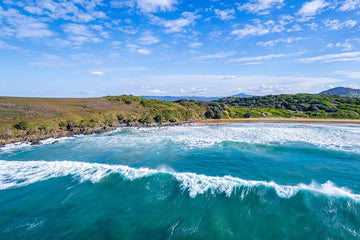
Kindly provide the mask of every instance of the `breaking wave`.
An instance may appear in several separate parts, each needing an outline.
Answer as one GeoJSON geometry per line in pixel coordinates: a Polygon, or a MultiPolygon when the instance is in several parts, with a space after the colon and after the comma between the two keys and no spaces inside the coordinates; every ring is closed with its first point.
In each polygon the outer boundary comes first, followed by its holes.
{"type": "Polygon", "coordinates": [[[133,168],[121,165],[111,165],[95,163],[91,163],[67,161],[8,161],[0,160],[0,190],[25,186],[37,182],[59,177],[71,176],[81,182],[88,181],[95,183],[112,174],[118,174],[127,180],[133,180],[151,176],[157,174],[169,174],[179,182],[181,190],[188,191],[190,197],[194,198],[199,194],[210,193],[212,194],[225,193],[227,197],[232,195],[236,188],[243,187],[254,188],[261,187],[272,188],[280,198],[291,198],[301,191],[308,191],[313,193],[342,198],[348,198],[356,201],[360,201],[360,194],[352,193],[349,189],[342,187],[337,187],[330,181],[320,184],[312,183],[308,185],[304,184],[299,184],[294,186],[286,185],[279,185],[274,182],[247,180],[230,176],[224,176],[220,177],[214,176],[209,176],[187,172],[174,172],[167,168],[156,169],[142,168],[133,168]]]}

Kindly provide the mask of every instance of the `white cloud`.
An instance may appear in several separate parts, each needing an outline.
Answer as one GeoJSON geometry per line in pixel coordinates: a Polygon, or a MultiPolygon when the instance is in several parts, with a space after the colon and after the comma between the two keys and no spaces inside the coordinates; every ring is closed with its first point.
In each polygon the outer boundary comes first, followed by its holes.
{"type": "Polygon", "coordinates": [[[341,21],[337,20],[338,19],[332,20],[328,19],[324,21],[325,26],[329,27],[332,30],[337,30],[345,28],[352,28],[357,25],[357,21],[353,20],[348,20],[344,22],[339,22],[341,21]]]}
{"type": "Polygon", "coordinates": [[[131,26],[124,26],[126,27],[121,27],[115,28],[121,32],[131,35],[133,35],[137,33],[138,31],[131,26]]]}
{"type": "Polygon", "coordinates": [[[137,49],[136,51],[140,54],[144,55],[148,55],[151,54],[152,51],[148,49],[137,49]]]}
{"type": "Polygon", "coordinates": [[[327,62],[346,61],[360,61],[360,52],[345,52],[347,53],[330,54],[314,57],[309,58],[305,58],[297,59],[297,61],[304,63],[323,62],[327,62]]]}
{"type": "Polygon", "coordinates": [[[216,59],[225,58],[235,55],[235,52],[218,52],[220,53],[206,55],[198,56],[197,59],[199,60],[216,59]]]}
{"type": "Polygon", "coordinates": [[[113,8],[121,8],[128,7],[132,8],[135,7],[136,4],[135,1],[131,0],[114,0],[110,2],[110,6],[113,8]]]}
{"type": "Polygon", "coordinates": [[[252,57],[245,57],[233,59],[231,59],[227,62],[256,62],[251,64],[258,64],[262,62],[260,61],[267,60],[275,58],[279,58],[291,56],[298,55],[302,53],[293,53],[291,54],[272,54],[260,56],[252,57]]]}
{"type": "Polygon", "coordinates": [[[49,26],[42,22],[37,19],[21,14],[18,10],[10,8],[8,10],[4,10],[0,5],[0,15],[5,22],[4,26],[0,29],[0,34],[7,37],[28,38],[44,38],[54,36],[55,34],[53,31],[49,30],[49,26]]]}
{"type": "Polygon", "coordinates": [[[72,23],[70,24],[63,25],[63,28],[64,32],[76,35],[92,35],[89,30],[87,25],[75,24],[72,23]]]}
{"type": "Polygon", "coordinates": [[[341,11],[346,11],[353,10],[359,8],[360,8],[360,0],[345,0],[345,1],[339,9],[341,11]]]}
{"type": "Polygon", "coordinates": [[[39,38],[50,37],[54,35],[54,34],[55,33],[48,29],[48,25],[43,23],[28,23],[28,24],[21,26],[20,25],[17,29],[16,37],[21,38],[39,38]]]}
{"type": "Polygon", "coordinates": [[[89,42],[97,43],[102,41],[103,40],[99,37],[107,38],[107,33],[102,30],[102,26],[98,25],[86,25],[82,24],[68,23],[69,24],[62,25],[63,31],[68,34],[68,40],[80,45],[84,43],[89,42]],[[94,32],[95,30],[97,34],[94,32]]]}
{"type": "Polygon", "coordinates": [[[246,24],[244,28],[240,29],[233,30],[231,33],[233,35],[237,35],[239,39],[240,38],[243,38],[250,35],[251,36],[259,36],[264,35],[270,33],[270,30],[264,26],[260,25],[254,26],[256,25],[252,25],[246,24]]]}
{"type": "Polygon", "coordinates": [[[135,52],[139,54],[146,55],[152,54],[151,53],[152,51],[148,49],[142,48],[139,46],[135,44],[129,43],[125,46],[127,46],[131,52],[135,52]]]}
{"type": "Polygon", "coordinates": [[[157,37],[153,35],[149,32],[145,32],[141,35],[143,36],[137,39],[137,41],[141,44],[145,45],[149,45],[154,44],[160,42],[160,39],[157,37]]]}
{"type": "Polygon", "coordinates": [[[175,5],[177,4],[177,0],[114,0],[110,2],[111,6],[111,7],[118,8],[122,8],[126,7],[133,8],[136,6],[141,11],[147,13],[152,13],[162,11],[162,12],[175,10],[175,5]]]}
{"type": "Polygon", "coordinates": [[[152,90],[148,90],[148,92],[158,94],[165,93],[167,92],[162,90],[156,89],[150,89],[152,90]]]}
{"type": "Polygon", "coordinates": [[[181,17],[177,19],[173,20],[168,20],[161,18],[153,16],[151,20],[153,24],[162,26],[167,29],[164,32],[169,33],[182,32],[186,30],[184,28],[189,26],[195,23],[195,20],[200,17],[199,16],[193,13],[189,12],[183,12],[181,17]]]}
{"type": "Polygon", "coordinates": [[[289,22],[280,21],[282,22],[277,23],[271,20],[270,20],[262,24],[259,23],[255,25],[245,24],[244,28],[238,29],[233,30],[231,33],[233,35],[237,35],[239,39],[240,38],[243,38],[247,36],[260,36],[265,35],[271,33],[277,33],[281,32],[285,30],[285,25],[289,24],[287,23],[289,22]]]}
{"type": "Polygon", "coordinates": [[[43,13],[42,9],[38,7],[31,6],[27,6],[23,8],[25,9],[24,10],[30,13],[40,15],[43,13]]]}
{"type": "Polygon", "coordinates": [[[197,48],[202,46],[203,44],[200,42],[194,42],[188,45],[190,46],[188,47],[193,48],[197,48]]]}
{"type": "Polygon", "coordinates": [[[101,76],[105,75],[105,73],[101,71],[93,71],[91,74],[95,76],[101,76]]]}
{"type": "Polygon", "coordinates": [[[360,72],[352,72],[342,71],[338,71],[334,73],[339,74],[340,74],[345,76],[349,78],[356,79],[360,79],[360,72]]]}
{"type": "Polygon", "coordinates": [[[272,47],[280,43],[284,43],[289,44],[294,42],[303,40],[309,38],[299,37],[295,38],[293,37],[290,37],[286,38],[281,38],[273,40],[259,42],[256,44],[265,47],[272,47]]]}
{"type": "Polygon", "coordinates": [[[262,14],[269,14],[271,9],[278,9],[282,7],[284,1],[282,0],[250,0],[250,2],[243,4],[239,5],[238,9],[241,11],[245,11],[249,13],[262,14]]]}
{"type": "Polygon", "coordinates": [[[330,43],[325,46],[328,48],[342,48],[344,52],[345,51],[348,51],[354,49],[355,47],[353,43],[352,44],[350,39],[347,39],[346,41],[342,43],[340,42],[334,43],[330,43]]]}
{"type": "Polygon", "coordinates": [[[236,17],[234,16],[235,12],[234,9],[225,9],[227,10],[214,9],[214,11],[217,17],[222,20],[228,20],[233,19],[236,17]]]}
{"type": "Polygon", "coordinates": [[[303,4],[301,8],[297,13],[297,14],[302,16],[305,17],[310,17],[322,12],[323,11],[325,7],[329,6],[329,3],[324,0],[312,0],[314,1],[307,2],[303,4]]]}
{"type": "Polygon", "coordinates": [[[123,43],[120,41],[113,41],[112,44],[114,47],[117,47],[123,43]]]}
{"type": "Polygon", "coordinates": [[[263,64],[263,62],[257,61],[253,62],[248,62],[242,64],[244,65],[256,65],[263,64]]]}
{"type": "Polygon", "coordinates": [[[313,22],[310,24],[305,24],[305,26],[307,26],[313,31],[315,31],[319,26],[319,25],[313,22]]]}
{"type": "Polygon", "coordinates": [[[45,15],[54,20],[58,19],[62,19],[69,20],[76,22],[87,22],[92,21],[98,19],[102,19],[107,18],[106,14],[103,12],[95,10],[97,6],[101,5],[102,0],[79,0],[73,1],[69,0],[65,0],[58,2],[51,0],[44,0],[40,1],[35,1],[32,3],[27,2],[28,5],[24,7],[24,10],[30,13],[40,15],[45,15]]]}
{"type": "Polygon", "coordinates": [[[177,2],[176,0],[137,0],[137,6],[144,12],[149,12],[166,11],[170,11],[174,9],[174,5],[178,3],[177,2]]]}

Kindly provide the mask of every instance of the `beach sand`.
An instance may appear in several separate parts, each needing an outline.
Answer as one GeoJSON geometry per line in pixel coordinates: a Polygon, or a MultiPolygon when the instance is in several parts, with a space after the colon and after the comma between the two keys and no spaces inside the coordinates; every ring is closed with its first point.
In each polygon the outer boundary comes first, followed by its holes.
{"type": "Polygon", "coordinates": [[[252,123],[256,122],[271,123],[319,123],[340,124],[360,124],[360,119],[320,119],[298,118],[240,118],[242,119],[236,118],[238,119],[212,119],[195,121],[195,123],[217,124],[218,123],[252,123]]]}

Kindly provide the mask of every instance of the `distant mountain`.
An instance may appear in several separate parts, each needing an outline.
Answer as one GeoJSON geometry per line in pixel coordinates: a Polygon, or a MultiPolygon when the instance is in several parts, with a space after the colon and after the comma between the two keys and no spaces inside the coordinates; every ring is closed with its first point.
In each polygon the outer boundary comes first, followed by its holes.
{"type": "MultiPolygon", "coordinates": [[[[191,100],[204,101],[211,101],[219,99],[225,97],[211,97],[193,96],[140,96],[140,97],[148,99],[153,99],[167,101],[175,101],[181,99],[191,100]]],[[[252,96],[242,93],[237,94],[229,97],[250,97],[252,96]]]]}
{"type": "Polygon", "coordinates": [[[318,94],[323,95],[335,95],[339,96],[354,97],[360,97],[360,89],[356,89],[341,87],[335,87],[337,88],[328,89],[330,90],[323,91],[318,94]]]}
{"type": "Polygon", "coordinates": [[[254,97],[252,95],[248,95],[243,93],[238,93],[240,94],[233,95],[229,97],[242,97],[240,98],[254,97]]]}
{"type": "Polygon", "coordinates": [[[192,96],[140,96],[140,97],[148,99],[152,99],[166,101],[175,101],[181,99],[191,100],[206,101],[210,101],[219,99],[221,97],[210,97],[192,96]]]}

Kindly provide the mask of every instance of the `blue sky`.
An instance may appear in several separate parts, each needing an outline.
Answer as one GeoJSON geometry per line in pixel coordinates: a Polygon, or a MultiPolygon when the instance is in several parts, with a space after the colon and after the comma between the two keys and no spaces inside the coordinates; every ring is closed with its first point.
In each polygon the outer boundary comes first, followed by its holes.
{"type": "Polygon", "coordinates": [[[115,0],[111,1],[93,0],[26,0],[20,1],[2,0],[0,4],[0,95],[11,96],[76,97],[89,97],[126,94],[143,95],[179,95],[226,96],[242,92],[254,95],[307,92],[314,93],[336,86],[360,87],[360,0],[311,0],[307,1],[273,0],[209,0],[197,1],[175,0],[115,0]]]}

